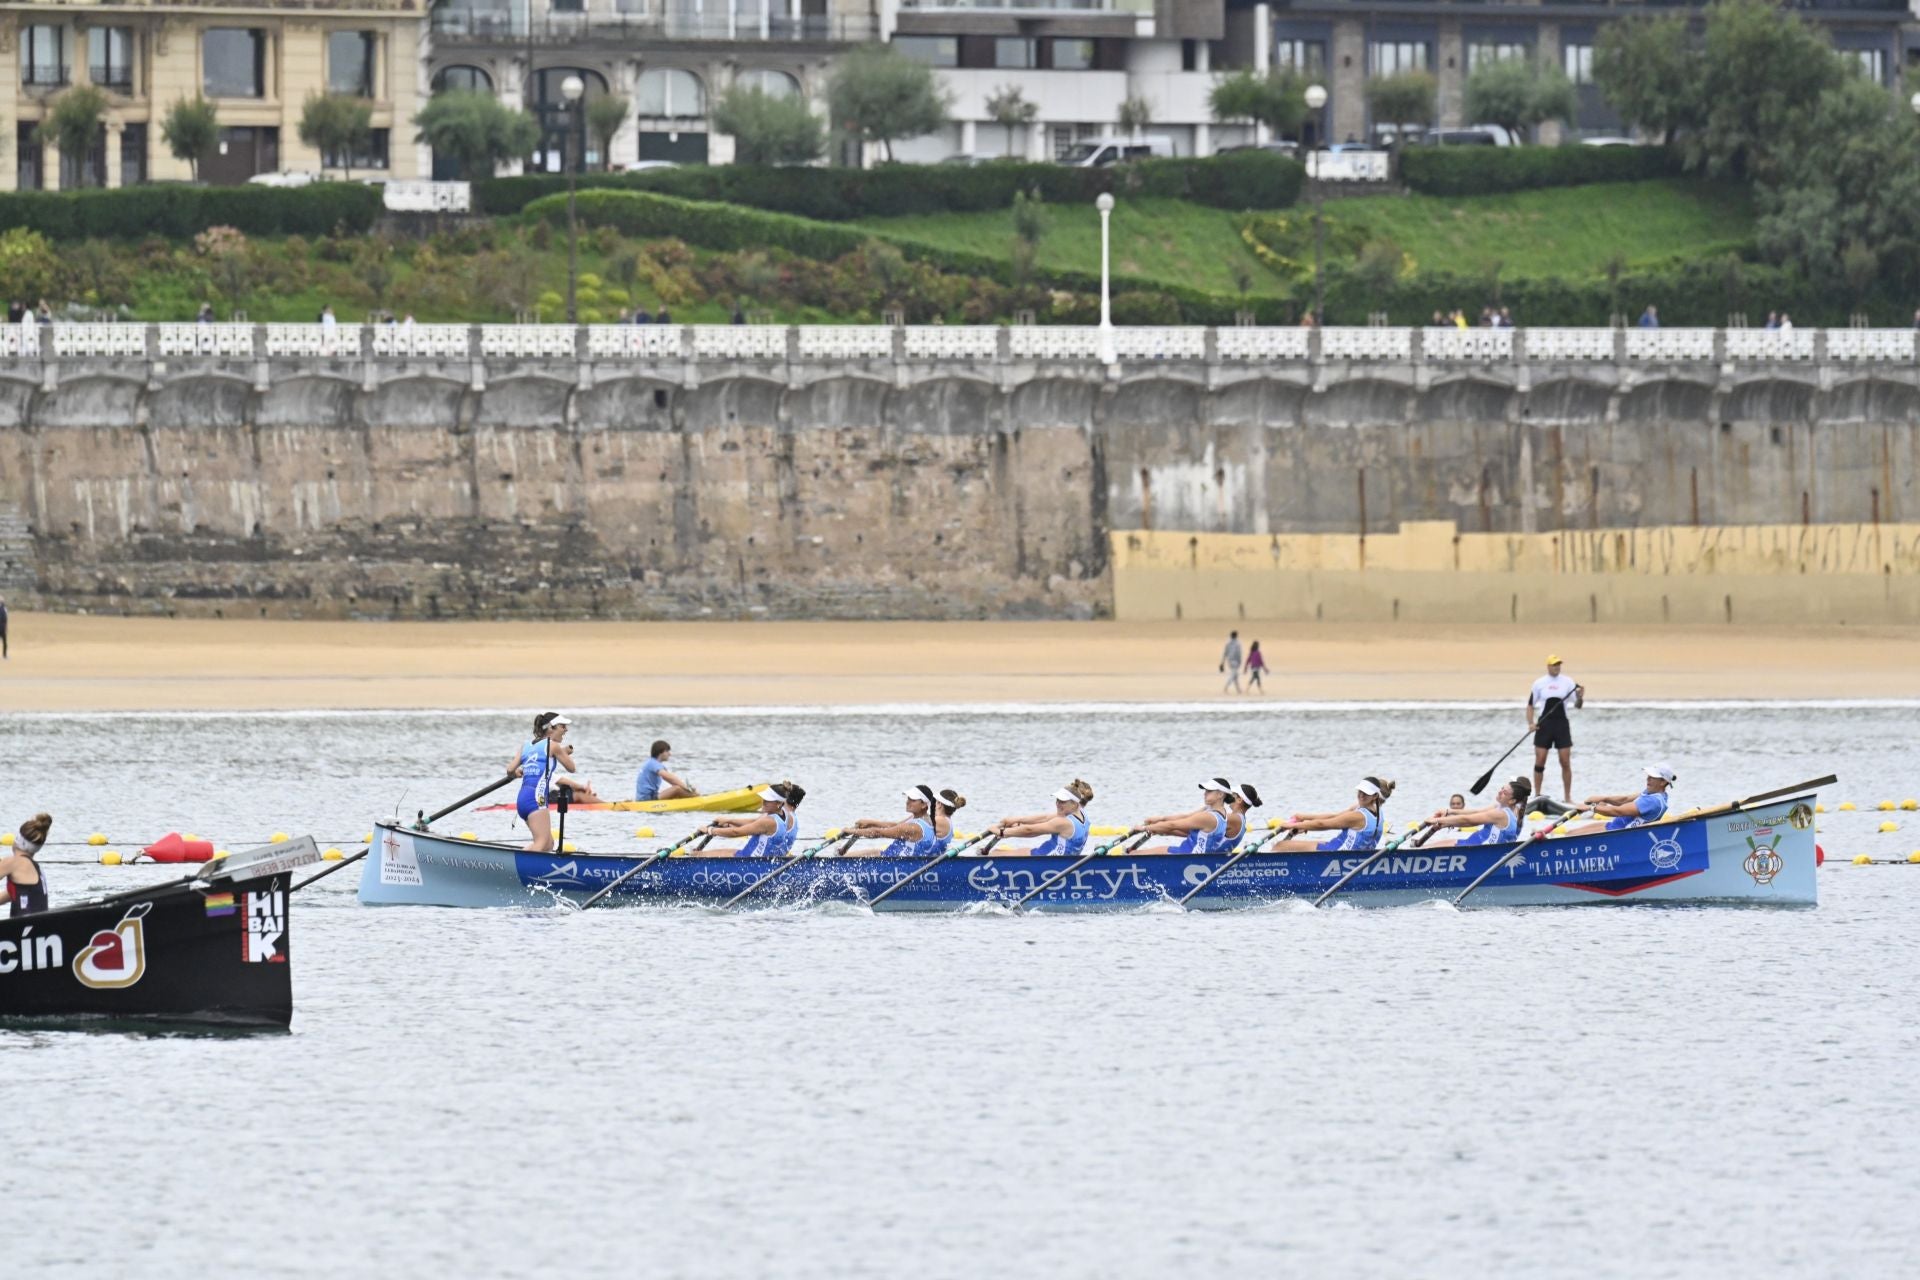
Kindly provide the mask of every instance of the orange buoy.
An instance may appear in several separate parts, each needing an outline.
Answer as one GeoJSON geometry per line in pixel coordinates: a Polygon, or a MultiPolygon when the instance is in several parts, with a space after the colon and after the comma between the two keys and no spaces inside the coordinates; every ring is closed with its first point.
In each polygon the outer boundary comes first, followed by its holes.
{"type": "Polygon", "coordinates": [[[172,832],[144,848],[143,852],[154,861],[162,863],[205,862],[212,858],[214,848],[211,841],[184,838],[177,832],[172,832]]]}

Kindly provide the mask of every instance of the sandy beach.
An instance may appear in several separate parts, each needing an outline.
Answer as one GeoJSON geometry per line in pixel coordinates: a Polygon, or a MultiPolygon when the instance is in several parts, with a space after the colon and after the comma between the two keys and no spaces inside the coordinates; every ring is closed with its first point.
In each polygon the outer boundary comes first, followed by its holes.
{"type": "MultiPolygon", "coordinates": [[[[910,702],[1172,701],[1223,697],[1215,668],[1227,628],[1215,623],[413,623],[175,620],[15,613],[10,660],[0,665],[0,696],[8,710],[32,712],[248,709],[524,708],[530,706],[856,705],[910,702]]],[[[1593,699],[1920,698],[1920,634],[1897,629],[1537,628],[1492,625],[1389,628],[1310,626],[1242,628],[1242,640],[1261,639],[1271,669],[1266,696],[1273,699],[1419,701],[1520,698],[1550,649],[1562,653],[1593,699]]]]}

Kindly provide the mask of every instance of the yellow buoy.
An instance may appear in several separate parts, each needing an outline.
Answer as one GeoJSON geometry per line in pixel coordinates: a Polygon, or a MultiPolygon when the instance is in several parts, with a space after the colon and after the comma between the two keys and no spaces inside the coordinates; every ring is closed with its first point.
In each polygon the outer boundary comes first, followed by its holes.
{"type": "Polygon", "coordinates": [[[363,837],[362,843],[369,844],[373,843],[374,835],[370,830],[363,837]]]}
{"type": "Polygon", "coordinates": [[[459,839],[470,841],[476,841],[478,838],[475,832],[471,831],[464,831],[458,834],[459,839]]]}
{"type": "Polygon", "coordinates": [[[1281,821],[1276,817],[1269,819],[1266,825],[1268,830],[1278,830],[1281,826],[1281,821]]]}
{"type": "Polygon", "coordinates": [[[565,841],[561,850],[564,852],[573,853],[578,851],[574,842],[570,841],[565,841]]]}
{"type": "Polygon", "coordinates": [[[1827,811],[1824,804],[1817,803],[1815,807],[1815,812],[1818,813],[1823,814],[1827,811]]]}
{"type": "Polygon", "coordinates": [[[211,855],[213,860],[219,860],[230,857],[230,852],[223,849],[218,849],[211,855]]]}
{"type": "Polygon", "coordinates": [[[1879,826],[1878,830],[1882,833],[1890,833],[1895,832],[1899,829],[1899,825],[1895,822],[1891,821],[1883,821],[1879,826]]]}
{"type": "Polygon", "coordinates": [[[1842,803],[1838,805],[1838,811],[1856,811],[1856,805],[1851,801],[1842,803]]]}
{"type": "Polygon", "coordinates": [[[840,828],[829,828],[825,833],[826,838],[830,840],[840,837],[843,833],[840,828]]]}
{"type": "Polygon", "coordinates": [[[331,848],[323,852],[322,856],[323,860],[330,861],[342,861],[344,856],[339,850],[331,848]]]}
{"type": "Polygon", "coordinates": [[[90,846],[105,846],[108,842],[107,837],[103,834],[97,832],[90,835],[87,842],[90,846]]]}
{"type": "Polygon", "coordinates": [[[1907,861],[1914,864],[1920,864],[1920,850],[1915,850],[1909,857],[1907,861]]]}
{"type": "Polygon", "coordinates": [[[196,841],[200,838],[194,833],[188,832],[183,835],[183,839],[187,841],[196,841]]]}
{"type": "Polygon", "coordinates": [[[1906,798],[1901,801],[1899,806],[1902,811],[1920,811],[1920,800],[1912,798],[1906,798]]]}
{"type": "Polygon", "coordinates": [[[650,839],[655,838],[656,833],[654,828],[647,826],[637,827],[634,833],[636,839],[650,839]]]}
{"type": "Polygon", "coordinates": [[[1862,854],[1856,856],[1851,860],[1854,865],[1870,865],[1873,859],[1868,855],[1862,854]]]}
{"type": "Polygon", "coordinates": [[[330,846],[321,853],[323,858],[330,854],[339,857],[344,857],[344,853],[336,847],[330,846]]]}
{"type": "Polygon", "coordinates": [[[1876,808],[1879,811],[1892,811],[1896,809],[1895,803],[1890,800],[1884,800],[1877,803],[1876,808]]]}
{"type": "Polygon", "coordinates": [[[9,846],[15,844],[15,835],[11,832],[0,833],[0,845],[9,846]]]}
{"type": "Polygon", "coordinates": [[[122,857],[119,852],[112,850],[106,850],[100,856],[99,860],[102,865],[117,866],[122,864],[122,857]]]}
{"type": "Polygon", "coordinates": [[[270,843],[275,844],[289,842],[291,838],[289,834],[284,832],[274,832],[270,838],[270,843]]]}

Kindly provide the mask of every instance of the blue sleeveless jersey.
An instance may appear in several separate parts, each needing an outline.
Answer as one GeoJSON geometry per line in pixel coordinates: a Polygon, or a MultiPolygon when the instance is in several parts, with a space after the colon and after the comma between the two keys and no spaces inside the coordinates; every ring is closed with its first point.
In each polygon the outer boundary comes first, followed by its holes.
{"type": "Polygon", "coordinates": [[[1658,821],[1667,814],[1669,797],[1667,793],[1655,793],[1648,791],[1637,797],[1635,803],[1638,814],[1634,817],[1616,817],[1609,820],[1604,829],[1611,831],[1646,825],[1658,821]]]}
{"type": "Polygon", "coordinates": [[[1089,822],[1083,814],[1068,815],[1073,831],[1064,841],[1057,835],[1049,835],[1046,841],[1031,851],[1032,856],[1058,855],[1063,856],[1079,856],[1087,842],[1089,831],[1089,822]]]}
{"type": "Polygon", "coordinates": [[[1370,852],[1378,846],[1381,833],[1381,821],[1378,812],[1362,809],[1364,824],[1361,828],[1343,830],[1317,847],[1318,852],[1370,852]]]}
{"type": "Polygon", "coordinates": [[[782,813],[774,816],[776,831],[770,835],[753,835],[741,848],[736,856],[782,857],[789,853],[797,836],[797,821],[782,813]]]}
{"type": "Polygon", "coordinates": [[[548,743],[545,739],[524,745],[519,758],[522,780],[516,807],[519,816],[523,819],[533,812],[546,806],[548,798],[548,784],[554,767],[548,743]]]}
{"type": "Polygon", "coordinates": [[[1504,809],[1507,815],[1507,821],[1501,826],[1485,826],[1459,840],[1456,844],[1463,846],[1508,843],[1520,839],[1523,826],[1520,809],[1516,806],[1504,809]]]}
{"type": "Polygon", "coordinates": [[[892,857],[911,856],[922,858],[930,858],[943,851],[947,840],[936,839],[932,822],[925,819],[910,819],[920,830],[921,834],[918,839],[911,841],[896,839],[883,849],[882,856],[892,857]]]}
{"type": "MultiPolygon", "coordinates": [[[[1216,826],[1210,831],[1192,831],[1178,843],[1168,849],[1169,854],[1185,855],[1217,853],[1231,847],[1227,834],[1228,820],[1226,816],[1213,811],[1210,815],[1216,826]]],[[[1237,837],[1231,843],[1238,844],[1237,837]]]]}

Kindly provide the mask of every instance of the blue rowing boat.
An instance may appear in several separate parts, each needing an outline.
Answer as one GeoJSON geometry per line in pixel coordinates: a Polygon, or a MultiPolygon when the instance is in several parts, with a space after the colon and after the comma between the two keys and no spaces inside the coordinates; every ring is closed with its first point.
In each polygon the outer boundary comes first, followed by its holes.
{"type": "MultiPolygon", "coordinates": [[[[1367,905],[1399,905],[1455,898],[1508,855],[1518,854],[1473,890],[1471,904],[1518,906],[1650,902],[1813,906],[1817,902],[1812,792],[1747,809],[1710,812],[1636,829],[1539,839],[1529,844],[1399,849],[1378,858],[1341,890],[1338,900],[1367,905]]],[[[365,904],[503,908],[579,903],[634,869],[644,855],[524,852],[512,846],[454,838],[380,823],[358,886],[365,904]]],[[[1027,904],[1041,910],[1115,910],[1174,902],[1204,883],[1188,907],[1223,911],[1319,895],[1362,864],[1368,855],[1317,853],[1251,854],[1208,883],[1231,855],[1115,854],[1090,860],[1027,904]]],[[[953,911],[990,904],[1012,904],[1076,862],[1076,858],[993,855],[952,857],[887,898],[880,911],[953,911]]],[[[608,900],[643,904],[719,905],[743,891],[784,859],[695,856],[661,859],[624,882],[608,900]]],[[[746,907],[870,901],[924,864],[913,858],[855,857],[810,859],[793,866],[747,902],[746,907]]]]}

